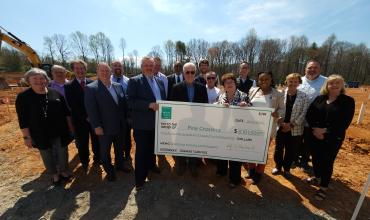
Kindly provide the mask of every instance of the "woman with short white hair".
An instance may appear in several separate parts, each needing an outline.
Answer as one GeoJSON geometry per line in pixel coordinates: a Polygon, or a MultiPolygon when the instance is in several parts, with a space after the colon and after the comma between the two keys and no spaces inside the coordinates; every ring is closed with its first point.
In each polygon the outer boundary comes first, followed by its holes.
{"type": "Polygon", "coordinates": [[[31,87],[18,94],[16,101],[16,109],[20,128],[23,135],[24,143],[28,148],[38,148],[45,167],[48,173],[52,174],[52,184],[59,185],[62,179],[69,179],[67,155],[67,146],[71,139],[70,132],[72,129],[69,116],[70,114],[63,96],[55,90],[47,87],[49,79],[45,71],[38,68],[31,68],[25,75],[25,80],[31,87]]]}

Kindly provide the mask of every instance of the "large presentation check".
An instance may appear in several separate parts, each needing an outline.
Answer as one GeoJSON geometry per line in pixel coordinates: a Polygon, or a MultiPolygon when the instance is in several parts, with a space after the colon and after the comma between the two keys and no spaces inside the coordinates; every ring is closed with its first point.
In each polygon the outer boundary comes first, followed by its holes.
{"type": "Polygon", "coordinates": [[[155,144],[155,154],[219,159],[259,163],[266,164],[269,142],[273,120],[271,115],[273,108],[243,107],[230,106],[228,109],[222,105],[179,102],[159,101],[159,109],[156,113],[155,144]]]}

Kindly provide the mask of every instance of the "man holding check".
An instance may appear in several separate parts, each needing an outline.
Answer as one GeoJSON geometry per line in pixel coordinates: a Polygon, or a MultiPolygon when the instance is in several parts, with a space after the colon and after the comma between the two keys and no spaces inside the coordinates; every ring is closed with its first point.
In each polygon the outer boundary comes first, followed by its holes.
{"type": "MultiPolygon", "coordinates": [[[[187,62],[183,67],[184,81],[173,86],[170,96],[171,101],[189,102],[202,103],[208,103],[208,97],[206,87],[194,81],[195,77],[196,67],[193,63],[187,62]]],[[[190,170],[193,177],[197,177],[198,173],[196,169],[197,161],[198,163],[199,158],[191,158],[175,156],[175,163],[176,171],[178,175],[183,175],[186,170],[187,160],[189,165],[190,170]]]]}

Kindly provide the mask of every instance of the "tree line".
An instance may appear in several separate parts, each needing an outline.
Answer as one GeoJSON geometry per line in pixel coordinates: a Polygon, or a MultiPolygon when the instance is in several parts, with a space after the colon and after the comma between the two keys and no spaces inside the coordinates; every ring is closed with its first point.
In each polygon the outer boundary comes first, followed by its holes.
{"type": "MultiPolygon", "coordinates": [[[[347,81],[358,81],[363,84],[370,84],[370,54],[369,49],[364,43],[356,44],[345,41],[339,41],[334,34],[330,35],[320,46],[314,42],[310,43],[306,36],[292,36],[288,39],[263,39],[258,36],[255,30],[251,29],[238,41],[226,41],[210,42],[203,39],[192,39],[187,42],[168,40],[161,45],[155,45],[148,54],[141,55],[158,56],[163,59],[163,72],[168,74],[172,73],[172,66],[175,61],[179,60],[183,62],[191,61],[197,64],[201,58],[209,59],[211,69],[219,75],[228,72],[238,73],[239,62],[246,61],[250,63],[252,78],[259,71],[269,70],[273,72],[276,82],[282,82],[286,75],[293,72],[304,73],[305,62],[310,59],[315,59],[321,62],[323,75],[327,75],[335,73],[343,75],[347,81]]],[[[68,60],[79,58],[88,63],[88,72],[94,72],[97,62],[105,62],[109,63],[114,60],[114,48],[108,36],[101,32],[89,36],[77,30],[68,36],[61,34],[56,34],[44,37],[44,52],[41,57],[43,63],[60,64],[68,67],[68,60]]],[[[1,52],[0,65],[11,71],[20,71],[28,67],[24,57],[12,49],[3,46],[1,52]]],[[[137,50],[126,52],[126,40],[121,37],[118,49],[124,58],[125,72],[134,75],[140,73],[140,57],[137,50]]]]}

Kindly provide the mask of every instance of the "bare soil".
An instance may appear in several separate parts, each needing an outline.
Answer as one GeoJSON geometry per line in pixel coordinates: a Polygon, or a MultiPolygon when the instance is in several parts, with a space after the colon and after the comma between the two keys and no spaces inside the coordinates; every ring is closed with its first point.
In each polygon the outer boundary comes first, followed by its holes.
{"type": "MultiPolygon", "coordinates": [[[[150,181],[142,191],[135,192],[133,174],[118,173],[118,180],[112,183],[105,180],[105,174],[101,167],[90,164],[88,173],[83,172],[76,154],[76,148],[74,142],[69,146],[70,164],[74,176],[72,181],[61,187],[51,187],[49,178],[46,174],[37,150],[30,150],[23,144],[16,117],[14,105],[15,97],[23,88],[16,88],[0,91],[0,100],[6,97],[10,98],[10,105],[0,103],[0,219],[350,219],[370,170],[370,104],[368,99],[370,88],[348,89],[348,94],[354,97],[356,101],[356,114],[352,123],[348,130],[346,139],[338,155],[335,165],[333,178],[326,200],[320,202],[315,200],[313,196],[317,187],[308,185],[302,180],[309,176],[298,168],[292,170],[294,177],[290,179],[270,174],[274,164],[272,156],[275,144],[270,145],[269,156],[266,171],[260,184],[256,186],[251,184],[248,179],[244,179],[243,185],[235,189],[229,189],[227,185],[227,177],[215,177],[215,168],[214,164],[203,165],[200,169],[200,177],[192,178],[190,174],[179,177],[173,172],[173,160],[169,155],[158,161],[163,170],[161,174],[150,176],[150,181]],[[356,125],[359,110],[362,102],[367,103],[367,107],[364,120],[361,125],[356,125]]],[[[370,206],[369,191],[360,211],[358,219],[370,219],[370,206]]],[[[132,148],[132,157],[136,148],[132,148]]],[[[243,170],[243,177],[247,173],[243,170]]]]}

